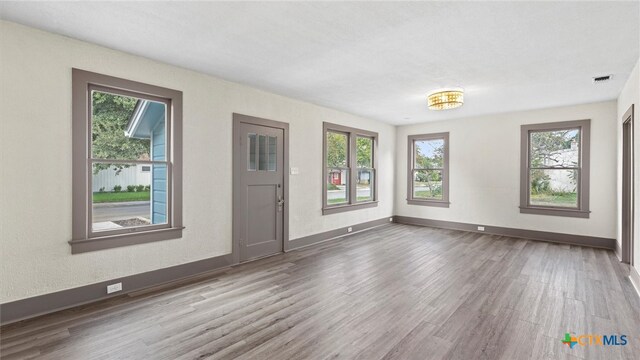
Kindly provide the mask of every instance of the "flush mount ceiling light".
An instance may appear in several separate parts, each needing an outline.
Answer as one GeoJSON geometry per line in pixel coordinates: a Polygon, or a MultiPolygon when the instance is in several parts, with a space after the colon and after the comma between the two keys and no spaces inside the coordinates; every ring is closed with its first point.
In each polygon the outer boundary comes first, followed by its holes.
{"type": "Polygon", "coordinates": [[[456,89],[458,90],[439,90],[428,95],[428,108],[431,110],[447,110],[457,108],[463,105],[464,101],[464,94],[462,90],[456,89]]]}

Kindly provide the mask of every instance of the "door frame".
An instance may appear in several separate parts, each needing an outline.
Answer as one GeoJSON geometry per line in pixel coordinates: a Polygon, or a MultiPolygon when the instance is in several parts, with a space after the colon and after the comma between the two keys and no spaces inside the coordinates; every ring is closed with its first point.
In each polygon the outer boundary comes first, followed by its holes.
{"type": "Polygon", "coordinates": [[[621,262],[634,265],[634,214],[635,210],[634,187],[635,176],[634,171],[634,124],[634,105],[632,104],[623,116],[622,121],[622,197],[621,246],[621,262]],[[628,173],[625,172],[625,166],[628,170],[628,173]],[[625,139],[629,139],[628,143],[625,139]]]}
{"type": "Polygon", "coordinates": [[[233,171],[232,178],[232,255],[234,263],[240,263],[240,254],[239,231],[237,227],[240,226],[239,217],[242,214],[236,214],[239,210],[236,205],[238,198],[240,189],[236,184],[236,180],[243,168],[241,166],[246,163],[238,159],[238,155],[235,150],[236,140],[241,140],[241,135],[239,129],[239,124],[248,124],[269,127],[283,130],[284,135],[283,144],[283,188],[284,199],[283,218],[283,252],[289,251],[289,150],[289,124],[284,122],[276,121],[237,113],[233,113],[232,161],[233,171]]]}

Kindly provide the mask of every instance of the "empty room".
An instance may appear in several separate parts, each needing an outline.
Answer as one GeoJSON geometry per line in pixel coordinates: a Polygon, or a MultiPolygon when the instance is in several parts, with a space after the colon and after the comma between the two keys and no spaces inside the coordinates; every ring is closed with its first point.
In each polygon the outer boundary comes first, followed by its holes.
{"type": "Polygon", "coordinates": [[[640,1],[300,2],[2,1],[0,11],[0,359],[242,359],[246,360],[331,359],[640,359],[640,72],[640,1]]]}

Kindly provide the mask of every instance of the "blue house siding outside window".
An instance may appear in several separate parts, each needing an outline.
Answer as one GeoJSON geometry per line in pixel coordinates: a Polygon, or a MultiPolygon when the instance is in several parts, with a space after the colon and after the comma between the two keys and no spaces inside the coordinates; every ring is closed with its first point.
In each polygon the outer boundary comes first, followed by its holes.
{"type": "MultiPolygon", "coordinates": [[[[140,100],[127,131],[128,136],[141,139],[150,139],[151,160],[156,161],[167,161],[166,136],[166,108],[165,104],[157,102],[145,100],[140,100]]],[[[167,205],[168,193],[167,195],[168,184],[167,180],[168,176],[167,165],[154,163],[152,166],[151,189],[150,204],[151,202],[151,224],[160,224],[167,223],[167,205]]]]}
{"type": "MultiPolygon", "coordinates": [[[[152,179],[151,209],[152,217],[152,224],[167,223],[167,165],[157,164],[153,166],[152,179]]],[[[158,122],[152,133],[151,141],[152,155],[152,160],[165,160],[166,148],[166,134],[164,121],[158,122]]],[[[163,118],[164,120],[164,111],[163,118]]]]}

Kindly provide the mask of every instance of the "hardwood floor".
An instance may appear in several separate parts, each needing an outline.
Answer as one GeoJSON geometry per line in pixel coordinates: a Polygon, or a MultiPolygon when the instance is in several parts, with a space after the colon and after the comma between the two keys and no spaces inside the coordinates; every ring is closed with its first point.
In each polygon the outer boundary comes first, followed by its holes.
{"type": "Polygon", "coordinates": [[[624,269],[612,251],[464,232],[393,224],[318,245],[201,276],[180,284],[124,296],[6,326],[1,329],[1,358],[6,359],[252,359],[636,359],[640,359],[640,300],[632,288],[624,269]],[[560,342],[566,332],[581,334],[627,334],[627,346],[576,346],[573,350],[560,342]]]}

